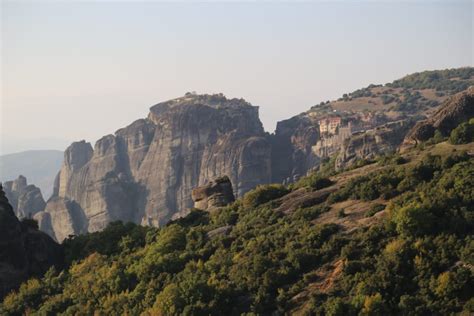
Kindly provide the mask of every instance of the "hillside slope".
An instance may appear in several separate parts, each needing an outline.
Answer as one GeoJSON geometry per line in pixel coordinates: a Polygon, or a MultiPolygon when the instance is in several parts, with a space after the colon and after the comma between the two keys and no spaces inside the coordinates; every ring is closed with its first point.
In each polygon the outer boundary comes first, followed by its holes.
{"type": "Polygon", "coordinates": [[[284,121],[278,122],[275,133],[272,137],[272,182],[292,181],[304,175],[310,170],[334,155],[341,154],[337,162],[338,166],[349,166],[358,160],[372,157],[383,152],[395,151],[405,135],[416,122],[432,115],[450,97],[474,85],[474,67],[429,71],[412,74],[384,85],[373,85],[345,94],[337,100],[322,102],[312,107],[307,111],[284,121]]]}
{"type": "Polygon", "coordinates": [[[5,196],[2,186],[0,184],[0,298],[2,298],[10,291],[17,288],[24,281],[33,276],[40,277],[52,266],[61,267],[63,263],[63,254],[60,245],[56,243],[46,234],[39,231],[35,223],[30,220],[20,222],[15,215],[11,206],[5,196]]]}
{"type": "Polygon", "coordinates": [[[349,170],[336,172],[332,165],[325,164],[322,169],[287,187],[280,185],[259,186],[231,204],[210,213],[198,210],[161,228],[142,227],[131,224],[113,223],[103,231],[67,239],[63,245],[69,267],[65,272],[53,271],[43,278],[23,284],[19,291],[6,297],[0,308],[2,316],[29,313],[47,314],[168,315],[277,314],[312,315],[426,315],[474,312],[474,268],[472,232],[474,228],[474,157],[466,153],[474,151],[474,143],[456,145],[443,142],[409,150],[402,155],[382,156],[377,162],[349,170]]]}
{"type": "Polygon", "coordinates": [[[405,136],[404,145],[407,146],[417,144],[426,141],[434,136],[436,131],[443,136],[448,136],[453,129],[470,118],[474,117],[474,85],[472,87],[463,92],[459,93],[448,99],[445,105],[437,110],[432,116],[425,120],[418,122],[412,130],[405,136]]]}

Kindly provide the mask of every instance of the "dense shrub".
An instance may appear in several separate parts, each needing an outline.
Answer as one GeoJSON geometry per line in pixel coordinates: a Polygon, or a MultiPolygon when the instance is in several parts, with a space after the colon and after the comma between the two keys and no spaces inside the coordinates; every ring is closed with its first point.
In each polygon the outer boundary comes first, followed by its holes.
{"type": "Polygon", "coordinates": [[[388,154],[380,156],[380,157],[377,161],[380,165],[384,166],[392,164],[400,165],[406,163],[407,161],[407,159],[403,157],[399,154],[398,153],[394,153],[392,154],[388,154]]]}
{"type": "Polygon", "coordinates": [[[333,183],[330,179],[326,177],[322,177],[318,172],[315,172],[309,175],[310,176],[303,177],[296,182],[292,187],[293,189],[306,187],[318,190],[332,185],[333,183]]]}
{"type": "Polygon", "coordinates": [[[257,186],[254,190],[247,192],[243,198],[242,202],[244,207],[249,208],[256,207],[262,204],[280,197],[286,195],[289,191],[287,188],[280,184],[271,184],[267,185],[261,185],[257,186]]]}
{"type": "Polygon", "coordinates": [[[66,263],[69,264],[76,260],[86,257],[95,252],[106,255],[111,255],[119,253],[125,249],[130,249],[143,246],[145,243],[147,233],[152,231],[152,229],[131,223],[127,223],[125,224],[120,221],[110,223],[102,232],[89,233],[88,235],[72,236],[64,240],[63,243],[65,250],[66,263]]]}
{"type": "Polygon", "coordinates": [[[371,217],[375,215],[377,213],[385,209],[386,207],[385,205],[381,204],[374,204],[366,214],[366,217],[371,217]]]}
{"type": "Polygon", "coordinates": [[[369,201],[381,197],[387,199],[398,195],[397,186],[403,178],[402,174],[399,170],[391,169],[387,169],[387,170],[369,175],[359,177],[350,181],[346,186],[330,195],[329,200],[331,202],[338,202],[350,199],[357,199],[369,201]]]}
{"type": "Polygon", "coordinates": [[[449,138],[449,142],[452,144],[466,144],[474,141],[474,119],[472,119],[468,122],[466,122],[459,125],[459,126],[452,130],[449,138]]]}
{"type": "Polygon", "coordinates": [[[471,77],[474,77],[474,68],[470,67],[466,67],[464,68],[450,69],[439,71],[428,71],[412,74],[386,85],[394,88],[417,89],[435,89],[438,91],[449,91],[450,93],[454,93],[462,91],[466,89],[471,85],[473,85],[474,81],[471,77]],[[463,80],[451,80],[455,78],[459,78],[463,80]]]}
{"type": "Polygon", "coordinates": [[[23,218],[21,221],[21,226],[25,228],[30,228],[36,230],[40,229],[39,228],[38,222],[34,219],[30,218],[23,218]]]}

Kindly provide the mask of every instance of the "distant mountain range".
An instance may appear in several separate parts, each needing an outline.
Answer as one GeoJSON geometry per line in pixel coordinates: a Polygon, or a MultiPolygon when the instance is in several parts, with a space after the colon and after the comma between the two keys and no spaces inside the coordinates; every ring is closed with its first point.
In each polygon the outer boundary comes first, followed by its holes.
{"type": "Polygon", "coordinates": [[[16,179],[19,175],[23,175],[28,179],[29,183],[32,183],[39,187],[44,198],[48,199],[51,195],[53,191],[54,178],[59,170],[63,159],[63,152],[58,150],[32,150],[0,156],[0,181],[3,182],[16,179]]]}

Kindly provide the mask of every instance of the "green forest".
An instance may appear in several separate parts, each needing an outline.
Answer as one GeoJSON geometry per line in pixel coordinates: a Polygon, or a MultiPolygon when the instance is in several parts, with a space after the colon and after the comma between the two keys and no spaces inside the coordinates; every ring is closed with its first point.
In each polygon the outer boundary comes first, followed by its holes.
{"type": "MultiPolygon", "coordinates": [[[[474,224],[474,158],[464,151],[446,142],[415,148],[415,155],[388,155],[366,164],[375,171],[354,177],[343,183],[324,200],[306,203],[290,213],[279,210],[283,199],[297,191],[312,192],[337,185],[343,171],[337,172],[326,163],[319,171],[287,187],[280,185],[260,186],[232,204],[212,213],[194,210],[186,217],[172,222],[162,228],[143,227],[129,223],[113,222],[103,231],[69,238],[63,243],[67,265],[62,272],[51,268],[42,279],[31,279],[5,298],[0,307],[0,315],[281,315],[285,314],[314,315],[448,315],[453,314],[472,315],[474,311],[474,241],[472,235],[474,224]],[[335,204],[350,200],[379,201],[364,215],[374,223],[349,230],[335,223],[320,223],[318,218],[331,210],[335,204]],[[317,272],[329,265],[338,267],[319,277],[326,278],[327,287],[314,287],[318,282],[317,272]]],[[[342,209],[337,217],[347,216],[342,209]]]]}

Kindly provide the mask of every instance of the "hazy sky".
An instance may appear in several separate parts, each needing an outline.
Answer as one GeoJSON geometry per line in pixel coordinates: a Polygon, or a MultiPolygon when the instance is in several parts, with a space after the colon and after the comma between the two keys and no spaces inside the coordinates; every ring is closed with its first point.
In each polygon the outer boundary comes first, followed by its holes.
{"type": "Polygon", "coordinates": [[[343,94],[373,83],[386,83],[411,72],[473,65],[473,1],[448,1],[354,2],[285,2],[200,3],[84,1],[80,2],[2,1],[1,24],[1,113],[0,139],[3,143],[3,153],[35,147],[47,149],[60,148],[70,141],[85,139],[92,142],[146,115],[150,106],[164,100],[180,96],[189,90],[201,93],[223,93],[229,97],[242,97],[260,108],[260,116],[267,131],[273,131],[277,121],[293,116],[324,100],[337,98],[343,94]]]}

